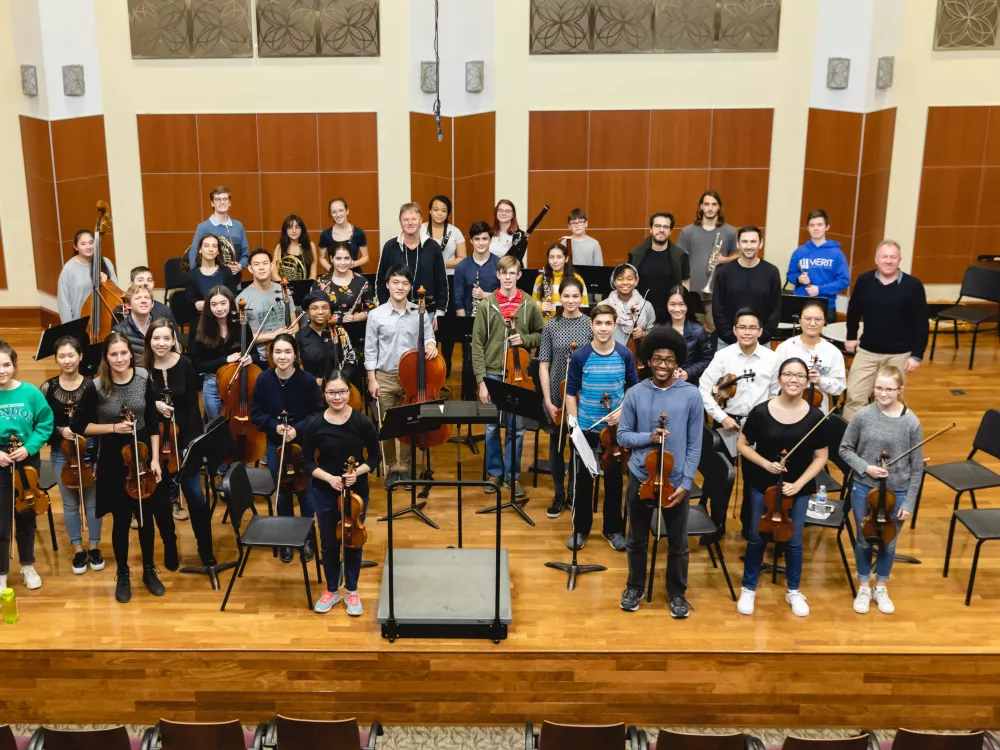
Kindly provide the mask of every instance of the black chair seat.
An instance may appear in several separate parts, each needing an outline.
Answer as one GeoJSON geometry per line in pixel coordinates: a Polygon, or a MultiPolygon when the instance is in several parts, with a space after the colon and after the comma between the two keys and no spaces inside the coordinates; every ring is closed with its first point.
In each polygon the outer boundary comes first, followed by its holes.
{"type": "MultiPolygon", "coordinates": [[[[267,468],[255,468],[249,467],[246,469],[252,491],[255,496],[268,496],[273,495],[276,488],[269,469],[267,468]]],[[[217,492],[222,492],[222,484],[224,477],[221,476],[216,479],[215,487],[217,492]]]]}
{"type": "Polygon", "coordinates": [[[929,466],[925,468],[925,472],[958,492],[963,492],[1000,486],[1000,475],[973,460],[961,461],[929,466]]]}
{"type": "Polygon", "coordinates": [[[958,305],[945,309],[938,313],[936,317],[943,320],[955,320],[975,324],[990,321],[997,317],[996,313],[986,309],[976,308],[962,305],[958,305]]]}
{"type": "Polygon", "coordinates": [[[709,535],[717,532],[717,528],[712,521],[706,508],[700,505],[693,505],[689,507],[688,526],[688,535],[709,535]]]}
{"type": "Polygon", "coordinates": [[[242,534],[242,540],[244,544],[251,546],[303,547],[308,539],[313,527],[313,519],[309,518],[274,516],[261,516],[255,515],[250,520],[246,529],[242,534]]]}
{"type": "Polygon", "coordinates": [[[962,509],[954,512],[955,518],[965,526],[973,536],[980,540],[991,540],[1000,539],[1000,509],[962,509]]]}
{"type": "Polygon", "coordinates": [[[688,496],[690,500],[691,499],[698,499],[703,496],[703,492],[701,487],[696,483],[692,481],[692,486],[688,496]]]}
{"type": "Polygon", "coordinates": [[[828,499],[827,504],[834,506],[834,510],[827,519],[818,519],[806,515],[805,526],[814,526],[818,527],[839,529],[843,521],[843,517],[846,503],[844,501],[830,500],[828,499]]]}
{"type": "Polygon", "coordinates": [[[828,495],[840,493],[844,487],[825,470],[827,469],[822,469],[816,477],[815,481],[817,488],[822,485],[825,485],[827,490],[828,495]]]}

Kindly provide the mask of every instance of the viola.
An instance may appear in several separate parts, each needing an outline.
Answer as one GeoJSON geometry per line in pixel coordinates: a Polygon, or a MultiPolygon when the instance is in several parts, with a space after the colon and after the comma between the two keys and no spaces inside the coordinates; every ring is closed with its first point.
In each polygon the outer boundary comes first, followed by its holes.
{"type": "MultiPolygon", "coordinates": [[[[606,472],[610,471],[617,465],[623,474],[627,473],[630,456],[630,451],[617,443],[617,425],[608,425],[602,429],[598,436],[602,448],[601,461],[602,470],[606,472]]],[[[602,396],[601,402],[606,410],[611,411],[610,395],[605,392],[602,396]]]]}
{"type": "MultiPolygon", "coordinates": [[[[559,424],[562,428],[565,409],[565,399],[567,383],[567,379],[565,376],[561,382],[559,388],[561,406],[556,411],[554,422],[559,424]]],[[[578,346],[577,342],[570,343],[570,350],[567,355],[566,360],[566,370],[567,376],[570,361],[578,346]]],[[[561,443],[561,434],[560,436],[560,445],[561,443]]]]}
{"type": "MultiPolygon", "coordinates": [[[[530,390],[535,390],[535,385],[533,379],[529,377],[527,372],[530,361],[530,354],[520,345],[512,345],[508,347],[505,355],[504,382],[513,385],[530,390]]],[[[512,312],[507,321],[509,330],[508,337],[516,335],[516,313],[512,312]]]]}
{"type": "Polygon", "coordinates": [[[112,220],[108,203],[100,199],[97,203],[97,220],[94,235],[94,251],[91,274],[92,287],[90,295],[85,299],[81,308],[81,315],[89,314],[88,331],[91,343],[100,343],[112,331],[112,326],[121,320],[120,316],[115,314],[115,310],[121,308],[124,303],[124,293],[112,280],[102,281],[101,276],[104,266],[101,250],[101,241],[103,233],[112,230],[112,220]]]}
{"type": "MultiPolygon", "coordinates": [[[[341,517],[336,528],[337,539],[341,541],[344,549],[360,549],[369,540],[363,517],[365,511],[363,499],[356,493],[350,490],[345,484],[342,489],[338,502],[338,507],[341,517]],[[348,506],[345,512],[345,499],[348,506]]],[[[351,473],[356,469],[357,463],[352,455],[345,464],[344,474],[351,473]]]]}
{"type": "MultiPolygon", "coordinates": [[[[228,363],[219,369],[216,374],[219,393],[223,402],[222,415],[229,419],[229,427],[234,443],[234,460],[251,464],[262,459],[266,451],[266,436],[256,428],[250,418],[252,398],[257,378],[261,373],[261,369],[253,363],[245,365],[240,361],[228,363]]],[[[240,352],[244,358],[250,350],[246,340],[247,303],[244,298],[238,302],[240,334],[240,352]]]]}
{"type": "MultiPolygon", "coordinates": [[[[424,317],[426,313],[425,304],[425,290],[422,286],[417,289],[418,305],[418,336],[417,347],[406,352],[401,356],[398,367],[398,376],[401,387],[406,391],[404,404],[414,404],[440,398],[440,390],[446,380],[446,366],[441,356],[428,360],[425,354],[424,317]]],[[[452,425],[444,425],[424,433],[399,438],[401,443],[408,445],[414,440],[417,448],[426,448],[444,444],[452,432],[452,425]]]]}
{"type": "MultiPolygon", "coordinates": [[[[807,389],[807,400],[814,406],[818,408],[822,408],[825,402],[825,393],[819,389],[815,383],[810,383],[807,389]]],[[[818,354],[813,356],[809,368],[810,371],[818,371],[820,364],[820,360],[818,354]]]]}
{"type": "Polygon", "coordinates": [[[285,431],[282,435],[282,442],[279,451],[279,465],[277,475],[279,477],[274,497],[275,503],[281,488],[287,488],[297,493],[303,492],[307,488],[309,478],[302,466],[301,456],[302,458],[301,448],[298,444],[290,442],[285,436],[289,427],[289,415],[284,409],[278,417],[278,423],[284,426],[285,431]]]}
{"type": "MultiPolygon", "coordinates": [[[[75,435],[72,440],[63,438],[60,443],[60,448],[65,458],[65,463],[60,476],[63,485],[69,489],[80,489],[95,483],[95,476],[90,465],[82,460],[88,449],[86,437],[75,435]]],[[[71,399],[66,405],[67,415],[71,421],[76,405],[71,399]]]]}
{"type": "MultiPolygon", "coordinates": [[[[346,330],[341,326],[337,325],[332,315],[328,322],[328,326],[331,337],[331,343],[333,347],[333,366],[334,370],[342,370],[344,365],[345,354],[348,338],[346,330]],[[338,346],[340,355],[338,358],[338,346]]],[[[348,404],[352,409],[359,410],[363,409],[363,400],[360,392],[353,383],[349,383],[349,395],[348,404]]]]}
{"type": "MultiPolygon", "coordinates": [[[[884,547],[892,542],[897,533],[897,527],[894,521],[893,514],[896,503],[896,496],[893,490],[887,488],[886,478],[880,478],[877,488],[870,490],[866,497],[866,502],[868,513],[863,522],[861,532],[866,542],[870,545],[879,545],[884,547]]],[[[882,449],[879,459],[879,467],[888,469],[889,463],[888,452],[882,449]]]]}
{"type": "Polygon", "coordinates": [[[719,378],[716,384],[712,389],[713,399],[723,408],[735,395],[737,390],[737,386],[740,381],[745,379],[752,382],[755,378],[755,374],[751,369],[743,374],[738,376],[731,374],[727,374],[719,378]]]}
{"type": "Polygon", "coordinates": [[[151,470],[149,460],[149,447],[143,442],[138,441],[137,430],[135,426],[135,413],[127,406],[123,406],[121,410],[121,419],[132,423],[132,441],[121,448],[121,456],[127,471],[125,482],[126,494],[139,502],[139,525],[144,523],[143,517],[142,500],[152,495],[156,489],[157,481],[151,470]]]}
{"type": "MultiPolygon", "coordinates": [[[[14,507],[18,513],[33,509],[35,515],[45,514],[49,507],[49,497],[46,491],[39,488],[39,477],[37,469],[32,466],[27,466],[17,461],[11,468],[14,478],[13,486],[14,498],[14,507]]],[[[10,453],[22,447],[23,443],[17,435],[11,434],[7,441],[7,452],[10,453]]]]}
{"type": "MultiPolygon", "coordinates": [[[[640,486],[639,495],[640,500],[653,500],[658,508],[666,507],[669,500],[676,489],[668,479],[674,467],[674,458],[671,452],[665,449],[666,442],[665,438],[660,441],[659,450],[651,451],[647,454],[645,466],[648,477],[640,486]]],[[[665,413],[661,413],[658,420],[658,429],[667,430],[669,421],[665,413]]]]}
{"type": "MultiPolygon", "coordinates": [[[[168,474],[174,475],[178,473],[181,460],[178,445],[176,421],[173,414],[168,422],[160,422],[158,430],[160,441],[160,456],[163,467],[168,474]]],[[[164,369],[164,388],[162,400],[169,407],[173,408],[172,391],[166,386],[167,378],[167,373],[164,369]]]]}

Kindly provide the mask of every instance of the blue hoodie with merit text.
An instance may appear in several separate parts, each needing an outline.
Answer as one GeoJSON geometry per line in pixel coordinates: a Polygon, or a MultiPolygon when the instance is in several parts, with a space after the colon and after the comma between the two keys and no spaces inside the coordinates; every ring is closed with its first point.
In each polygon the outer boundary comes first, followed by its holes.
{"type": "Polygon", "coordinates": [[[811,282],[819,288],[818,296],[828,299],[828,309],[835,309],[837,294],[850,286],[850,269],[839,242],[828,240],[818,247],[811,239],[794,251],[789,262],[787,273],[787,280],[794,285],[794,294],[798,296],[809,296],[805,285],[798,284],[797,279],[804,269],[808,274],[811,282]]]}

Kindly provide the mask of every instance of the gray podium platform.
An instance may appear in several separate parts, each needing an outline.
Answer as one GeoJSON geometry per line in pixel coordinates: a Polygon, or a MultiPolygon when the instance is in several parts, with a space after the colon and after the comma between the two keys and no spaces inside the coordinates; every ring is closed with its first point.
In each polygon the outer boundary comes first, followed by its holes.
{"type": "MultiPolygon", "coordinates": [[[[493,626],[495,618],[495,579],[496,549],[394,549],[394,624],[400,634],[415,637],[463,637],[468,630],[468,637],[480,637],[483,629],[493,626]]],[[[512,615],[508,550],[502,548],[500,558],[500,621],[505,626],[511,623],[512,615]]],[[[384,632],[390,620],[389,601],[388,552],[385,561],[377,618],[384,632]]]]}

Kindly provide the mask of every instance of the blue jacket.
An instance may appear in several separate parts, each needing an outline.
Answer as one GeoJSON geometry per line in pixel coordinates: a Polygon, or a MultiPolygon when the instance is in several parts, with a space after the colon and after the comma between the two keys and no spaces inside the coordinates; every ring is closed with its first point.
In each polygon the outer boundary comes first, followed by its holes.
{"type": "Polygon", "coordinates": [[[687,345],[687,359],[682,365],[688,376],[688,382],[696,386],[699,378],[713,358],[716,351],[711,347],[711,338],[704,326],[697,322],[684,320],[683,336],[687,345]]]}
{"type": "Polygon", "coordinates": [[[794,285],[794,295],[799,296],[809,296],[805,286],[797,283],[797,279],[804,269],[808,273],[811,283],[819,288],[818,296],[828,299],[828,309],[835,309],[837,294],[850,286],[850,269],[839,242],[828,240],[818,247],[811,239],[794,251],[789,262],[787,273],[787,281],[794,285]]]}
{"type": "Polygon", "coordinates": [[[646,456],[654,447],[650,440],[651,433],[657,426],[659,415],[664,412],[669,419],[666,449],[674,455],[674,468],[669,478],[675,488],[691,489],[696,469],[700,460],[704,421],[704,406],[698,388],[684,381],[677,381],[667,389],[657,389],[650,378],[637,384],[626,393],[617,433],[618,443],[632,451],[628,471],[643,482],[648,478],[645,466],[646,456]]]}
{"type": "Polygon", "coordinates": [[[453,278],[453,304],[455,310],[463,309],[467,317],[472,315],[472,290],[478,275],[479,285],[484,292],[489,293],[499,288],[499,280],[497,274],[499,257],[491,253],[483,265],[477,264],[472,255],[468,255],[456,266],[453,278]]]}

